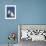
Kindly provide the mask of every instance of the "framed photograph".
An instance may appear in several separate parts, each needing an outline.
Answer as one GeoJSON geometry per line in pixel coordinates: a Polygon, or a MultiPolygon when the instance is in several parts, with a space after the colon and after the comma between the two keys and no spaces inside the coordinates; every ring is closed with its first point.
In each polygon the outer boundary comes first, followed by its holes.
{"type": "Polygon", "coordinates": [[[16,5],[5,5],[5,19],[16,19],[16,5]]]}

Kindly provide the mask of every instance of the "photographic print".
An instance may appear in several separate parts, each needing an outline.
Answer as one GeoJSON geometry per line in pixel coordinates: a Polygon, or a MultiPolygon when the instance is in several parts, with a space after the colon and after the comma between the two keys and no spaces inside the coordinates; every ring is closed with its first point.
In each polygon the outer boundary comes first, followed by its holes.
{"type": "Polygon", "coordinates": [[[16,5],[5,5],[5,19],[16,19],[16,5]]]}

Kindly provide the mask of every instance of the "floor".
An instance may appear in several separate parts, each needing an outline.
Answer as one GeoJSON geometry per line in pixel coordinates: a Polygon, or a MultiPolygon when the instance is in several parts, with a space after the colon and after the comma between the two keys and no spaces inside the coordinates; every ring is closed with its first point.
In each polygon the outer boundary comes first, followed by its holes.
{"type": "MultiPolygon", "coordinates": [[[[0,46],[8,46],[8,44],[0,44],[0,46]]],[[[12,46],[18,46],[18,44],[13,44],[15,45],[9,45],[12,46]]]]}
{"type": "Polygon", "coordinates": [[[18,45],[23,46],[46,46],[46,42],[44,41],[36,41],[32,42],[31,40],[25,41],[26,40],[21,40],[20,44],[18,45]]]}
{"type": "MultiPolygon", "coordinates": [[[[45,42],[41,41],[36,41],[32,42],[31,40],[25,41],[26,40],[21,40],[19,44],[20,45],[16,44],[12,45],[15,46],[46,46],[46,42],[44,41],[45,42]]],[[[0,44],[0,46],[8,46],[8,44],[0,44]]],[[[11,45],[10,44],[10,46],[11,46],[11,45]]]]}

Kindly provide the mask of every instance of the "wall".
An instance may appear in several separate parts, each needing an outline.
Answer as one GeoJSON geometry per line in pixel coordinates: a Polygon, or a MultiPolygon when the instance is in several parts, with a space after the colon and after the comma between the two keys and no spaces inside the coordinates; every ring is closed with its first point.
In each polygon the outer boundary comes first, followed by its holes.
{"type": "MultiPolygon", "coordinates": [[[[14,32],[13,31],[16,32],[16,35],[18,31],[17,28],[17,24],[46,24],[46,0],[0,0],[0,45],[2,43],[3,44],[7,44],[8,42],[7,35],[8,37],[9,32],[12,32],[10,31],[14,32]],[[17,8],[16,6],[16,16],[17,16],[16,20],[5,20],[5,4],[13,4],[11,5],[16,4],[17,8]]],[[[17,39],[16,42],[17,44],[17,39]]]]}
{"type": "Polygon", "coordinates": [[[17,23],[22,24],[46,24],[46,0],[16,0],[17,8],[17,23]]]}
{"type": "MultiPolygon", "coordinates": [[[[16,20],[6,20],[5,17],[5,5],[8,4],[14,5],[12,4],[16,5],[16,0],[0,0],[0,44],[7,44],[9,42],[8,38],[8,34],[11,32],[16,32],[16,36],[17,34],[17,24],[16,20]]],[[[17,38],[15,42],[17,43],[17,41],[18,43],[17,38]]]]}

